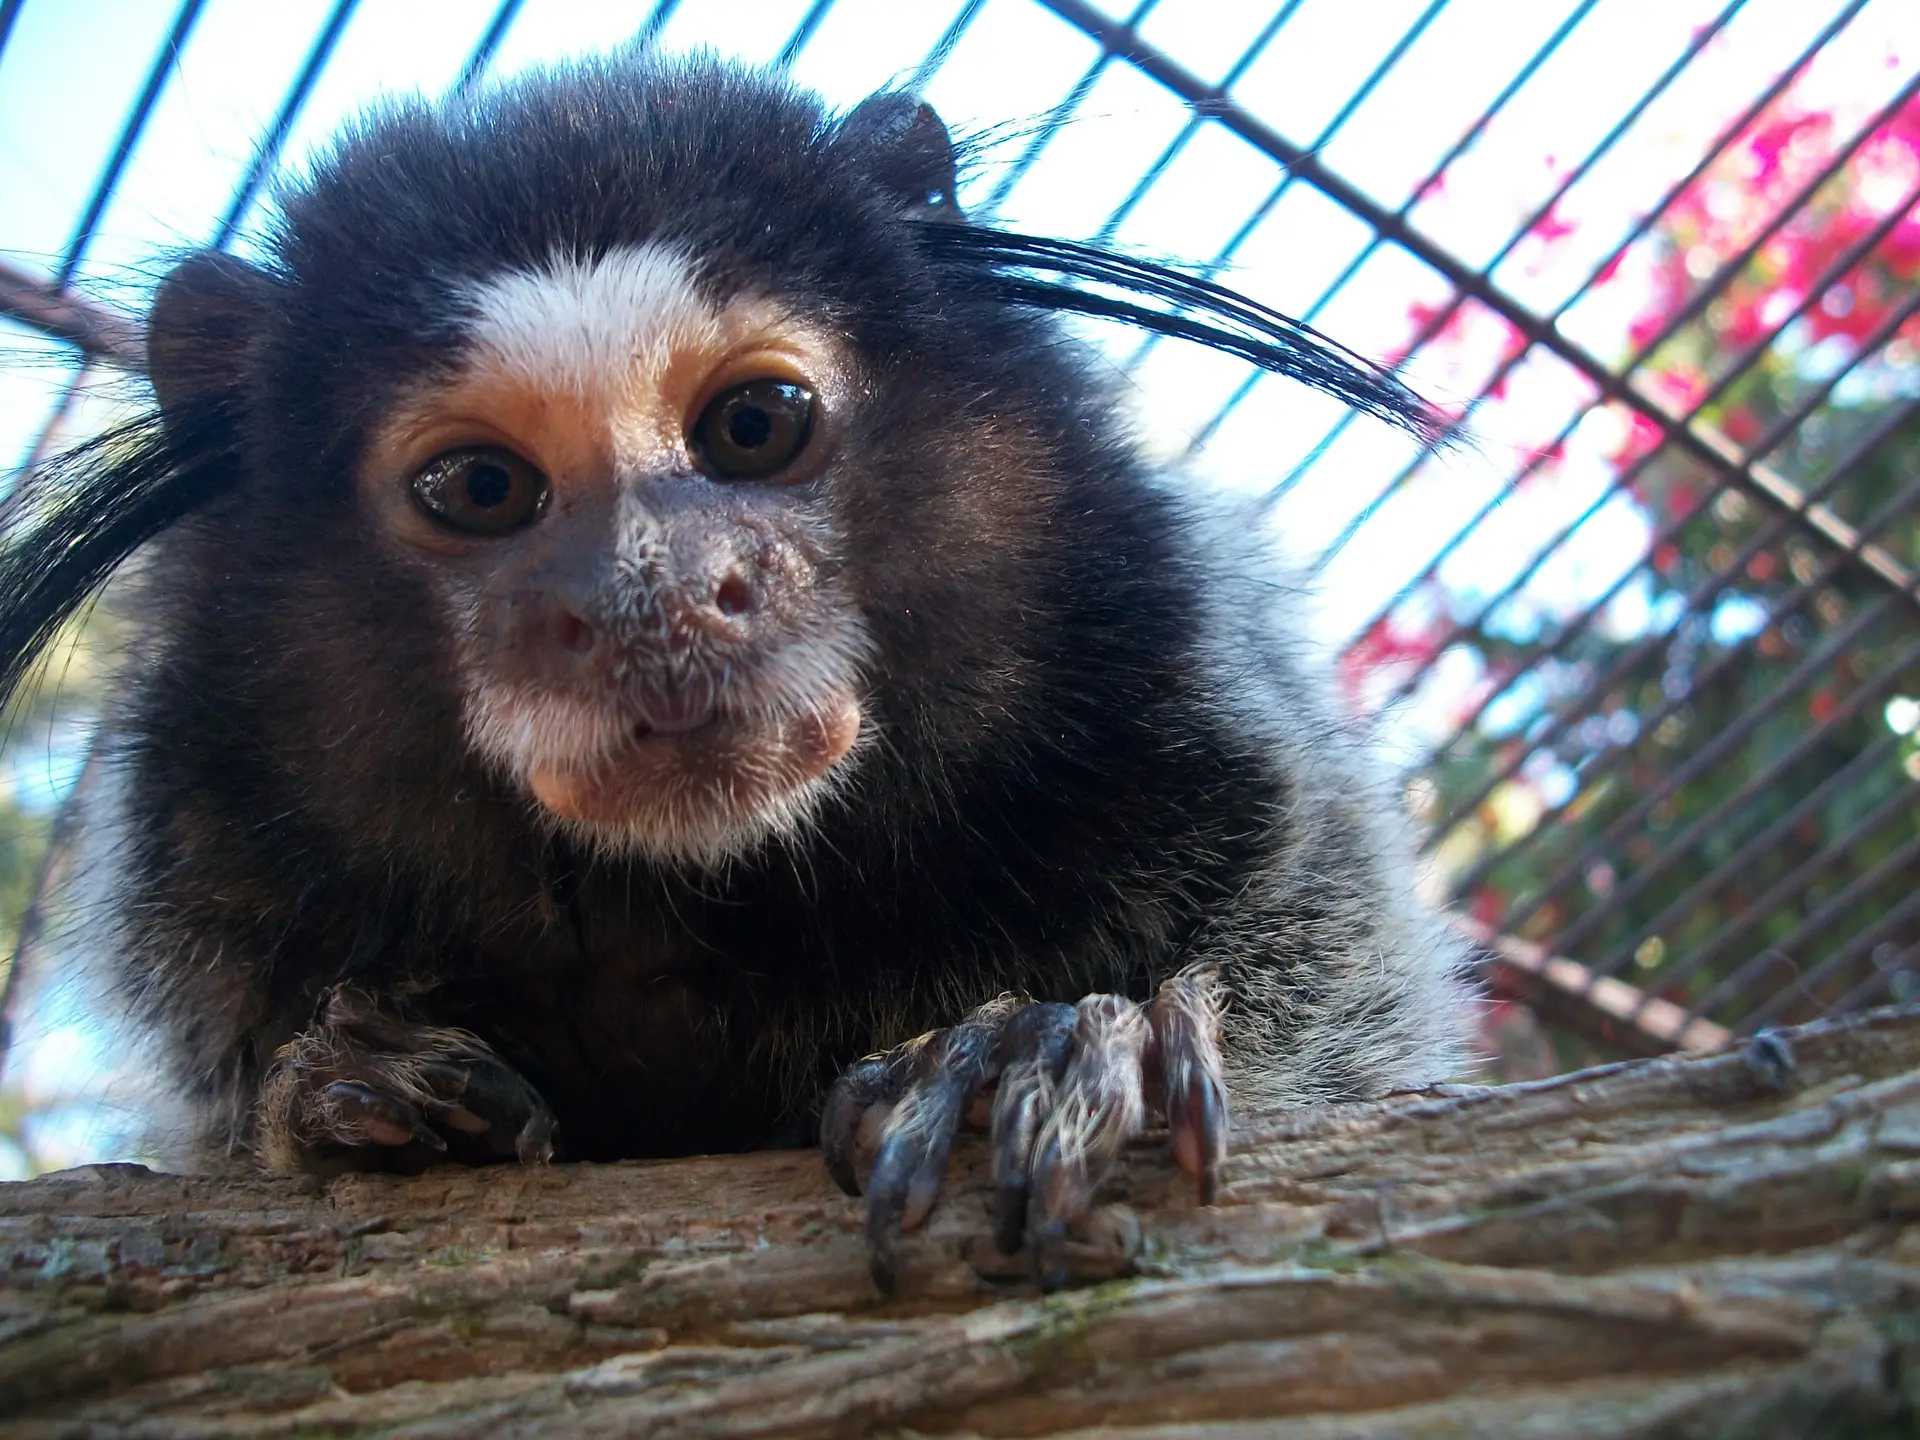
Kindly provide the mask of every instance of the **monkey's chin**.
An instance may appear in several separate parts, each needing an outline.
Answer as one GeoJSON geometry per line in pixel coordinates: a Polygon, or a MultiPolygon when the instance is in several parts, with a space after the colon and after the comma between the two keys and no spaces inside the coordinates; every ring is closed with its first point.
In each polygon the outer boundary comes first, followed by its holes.
{"type": "Polygon", "coordinates": [[[742,719],[723,715],[693,729],[671,732],[639,728],[622,747],[586,766],[557,761],[536,762],[525,776],[535,801],[568,828],[611,849],[663,860],[715,864],[802,819],[826,775],[851,751],[862,727],[859,705],[850,694],[833,695],[820,709],[795,716],[742,719]]]}

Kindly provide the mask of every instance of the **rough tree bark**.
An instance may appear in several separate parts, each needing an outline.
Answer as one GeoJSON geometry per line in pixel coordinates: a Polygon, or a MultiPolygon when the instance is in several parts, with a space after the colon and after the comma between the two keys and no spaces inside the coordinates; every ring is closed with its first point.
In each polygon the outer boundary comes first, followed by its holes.
{"type": "Polygon", "coordinates": [[[1140,1144],[1080,1263],[1115,1277],[1041,1297],[987,1246],[978,1150],[958,1155],[946,1201],[909,1251],[902,1297],[883,1303],[867,1279],[855,1204],[834,1194],[815,1155],[801,1151],[658,1163],[300,1181],[176,1177],[105,1165],[0,1188],[0,1410],[8,1434],[156,1436],[394,1434],[426,1436],[1137,1432],[1305,1437],[1852,1436],[1912,1433],[1920,1367],[1920,1012],[1906,1009],[1788,1033],[1787,1043],[1643,1061],[1498,1090],[1451,1087],[1382,1102],[1245,1120],[1237,1130],[1224,1204],[1199,1210],[1157,1146],[1140,1144]]]}

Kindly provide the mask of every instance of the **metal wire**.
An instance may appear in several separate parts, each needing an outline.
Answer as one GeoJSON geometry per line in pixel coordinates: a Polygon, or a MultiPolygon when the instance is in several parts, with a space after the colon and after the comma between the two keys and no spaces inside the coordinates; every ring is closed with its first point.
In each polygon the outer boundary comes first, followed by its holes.
{"type": "MultiPolygon", "coordinates": [[[[1205,125],[1205,117],[1195,108],[1175,136],[1141,175],[1127,195],[1110,213],[1093,237],[1094,243],[1105,245],[1110,243],[1120,227],[1205,125]]],[[[1292,0],[1275,11],[1260,32],[1235,61],[1219,85],[1223,91],[1232,87],[1258,59],[1267,46],[1297,10],[1302,0],[1292,0]]],[[[1430,13],[1438,13],[1439,5],[1429,7],[1430,13]]],[[[1348,103],[1357,106],[1357,99],[1348,103]]]]}
{"type": "Polygon", "coordinates": [[[0,0],[0,58],[4,58],[4,53],[15,23],[24,4],[24,0],[0,0]]]}
{"type": "MultiPolygon", "coordinates": [[[[1583,0],[1504,86],[1413,189],[1395,213],[1404,220],[1444,176],[1450,166],[1478,140],[1486,128],[1560,48],[1599,1],[1583,0]]],[[[1385,243],[1377,231],[1301,314],[1303,322],[1312,324],[1385,243]]],[[[1263,508],[1272,510],[1346,429],[1351,420],[1345,417],[1292,470],[1264,492],[1263,508]]],[[[1207,267],[1209,274],[1218,272],[1278,203],[1294,179],[1289,173],[1207,267]]],[[[1264,376],[1251,373],[1189,442],[1189,457],[1203,447],[1229,415],[1252,391],[1264,376]]],[[[1483,266],[1488,273],[1551,208],[1564,188],[1483,266]]],[[[1747,0],[1732,0],[1723,18],[1737,11],[1747,0]]],[[[1429,335],[1422,333],[1409,348],[1409,356],[1429,335]]],[[[1639,106],[1649,102],[1658,89],[1643,96],[1639,106]]],[[[1392,368],[1403,369],[1405,357],[1392,368]]],[[[1562,181],[1570,189],[1572,178],[1562,181]]]]}
{"type": "MultiPolygon", "coordinates": [[[[1531,739],[1541,749],[1556,743],[1617,682],[1672,639],[1689,616],[1699,614],[1731,583],[1747,560],[1779,536],[1799,515],[1792,511],[1776,514],[1760,534],[1750,538],[1722,572],[1690,592],[1672,626],[1643,638],[1591,681],[1565,711],[1531,739]]],[[[1833,466],[1826,480],[1804,497],[1804,510],[1836,491],[1915,412],[1913,403],[1894,407],[1850,452],[1833,466]]],[[[1820,409],[1833,390],[1878,347],[1863,345],[1852,359],[1759,438],[1747,451],[1749,462],[1769,452],[1820,409]]],[[[1517,772],[1517,766],[1501,765],[1495,782],[1484,783],[1437,822],[1425,845],[1431,849],[1492,793],[1494,786],[1517,772]]],[[[1733,485],[1729,478],[1703,497],[1699,506],[1661,528],[1647,548],[1649,556],[1679,537],[1717,496],[1733,485]]],[[[1511,844],[1479,862],[1457,882],[1462,890],[1474,888],[1515,846],[1511,844]]],[[[1914,294],[1881,325],[1881,344],[1920,309],[1920,292],[1914,294]]],[[[1581,633],[1624,586],[1624,580],[1613,585],[1575,620],[1581,633]]],[[[1829,579],[1869,537],[1857,537],[1861,543],[1841,548],[1819,573],[1829,579]]],[[[1574,624],[1528,664],[1530,669],[1562,652],[1571,638],[1574,624]]],[[[1647,719],[1648,729],[1675,711],[1675,701],[1647,719]]],[[[1553,807],[1541,817],[1543,825],[1564,811],[1565,805],[1553,807]]],[[[1788,593],[1797,597],[1811,589],[1804,585],[1788,593]]],[[[1627,572],[1628,578],[1644,569],[1644,561],[1627,572]]],[[[1475,707],[1476,716],[1486,709],[1484,702],[1475,707]]]]}
{"type": "Polygon", "coordinates": [[[1108,26],[1103,33],[1094,37],[1100,47],[1094,61],[1072,85],[1064,98],[1044,116],[1015,160],[1003,169],[989,194],[973,208],[973,213],[984,221],[994,217],[1011,192],[1036,163],[1043,150],[1072,118],[1112,61],[1128,51],[1137,41],[1136,28],[1156,7],[1160,0],[1140,0],[1117,27],[1108,26]]]}
{"type": "MultiPolygon", "coordinates": [[[[1517,929],[1538,912],[1551,897],[1636,829],[1683,784],[1702,775],[1752,735],[1763,723],[1849,649],[1851,644],[1891,611],[1895,596],[1884,595],[1863,608],[1812,652],[1771,692],[1668,773],[1558,869],[1543,885],[1512,905],[1504,915],[1502,928],[1517,929]]],[[[1917,648],[1899,664],[1883,670],[1875,681],[1856,690],[1836,716],[1837,722],[1850,718],[1864,703],[1887,693],[1920,654],[1917,648]]],[[[1756,788],[1777,777],[1805,754],[1806,748],[1824,737],[1821,729],[1807,731],[1750,783],[1756,788]]]]}
{"type": "MultiPolygon", "coordinates": [[[[1623,256],[1724,153],[1737,138],[1800,75],[1868,1],[1852,0],[1726,128],[1713,146],[1641,216],[1565,300],[1539,322],[1552,331],[1567,312],[1619,263],[1623,256]]],[[[1675,81],[1743,6],[1746,0],[1735,0],[1698,33],[1686,49],[1541,206],[1537,208],[1478,273],[1489,281],[1494,270],[1546,219],[1574,185],[1627,134],[1635,120],[1675,81]]],[[[1590,406],[1583,409],[1484,505],[1373,618],[1376,623],[1436,573],[1439,567],[1518,486],[1537,470],[1543,458],[1570,437],[1590,406]]],[[[1440,333],[1471,295],[1457,288],[1450,301],[1422,326],[1408,346],[1409,359],[1440,333]]],[[[1502,362],[1463,411],[1462,422],[1467,421],[1519,363],[1534,352],[1531,337],[1528,344],[1502,362]]],[[[1343,434],[1352,421],[1345,416],[1280,485],[1287,488],[1343,434]]],[[[1483,607],[1475,621],[1459,628],[1464,634],[1525,583],[1534,571],[1529,570],[1483,607]]],[[[1427,459],[1421,455],[1388,484],[1396,491],[1427,459]]],[[[1558,547],[1585,516],[1541,551],[1542,559],[1558,547]]],[[[1658,340],[1665,342],[1679,326],[1664,326],[1658,340]]],[[[1606,386],[1599,386],[1596,394],[1607,397],[1606,386]]]]}
{"type": "MultiPolygon", "coordinates": [[[[1677,838],[1625,885],[1564,931],[1561,942],[1572,947],[1586,940],[1621,906],[1634,898],[1659,875],[1658,861],[1677,858],[1683,843],[1677,838]]],[[[1641,731],[1651,731],[1669,717],[1681,712],[1690,696],[1746,656],[1747,644],[1725,648],[1718,656],[1694,673],[1687,694],[1673,696],[1641,721],[1641,731]]],[[[1843,563],[1842,556],[1833,556],[1809,578],[1772,600],[1766,608],[1766,623],[1772,624],[1793,612],[1832,579],[1843,563]]],[[[1836,468],[1835,481],[1843,479],[1898,426],[1915,415],[1915,405],[1902,406],[1890,423],[1883,422],[1847,465],[1836,468]]],[[[1878,534],[1907,512],[1920,496],[1920,482],[1910,483],[1872,524],[1866,534],[1878,534]]],[[[1522,847],[1518,841],[1485,856],[1458,883],[1463,891],[1474,889],[1501,863],[1522,847]]],[[[1617,768],[1614,759],[1627,753],[1623,745],[1581,774],[1582,789],[1590,789],[1617,768]]],[[[1733,808],[1733,802],[1748,799],[1757,787],[1750,783],[1721,803],[1733,808]]],[[[1540,902],[1527,908],[1528,917],[1557,894],[1557,888],[1541,892],[1540,902]]],[[[1617,973],[1618,967],[1603,962],[1593,967],[1600,974],[1617,973]]],[[[1518,906],[1505,917],[1512,924],[1518,919],[1518,906]]],[[[1698,839],[1691,826],[1683,835],[1698,839]]],[[[1559,806],[1551,814],[1563,814],[1566,806],[1559,806]]],[[[1716,818],[1724,818],[1724,812],[1716,811],[1716,818]]]]}
{"type": "Polygon", "coordinates": [[[923,91],[939,70],[943,67],[982,9],[986,0],[967,0],[961,9],[913,72],[903,88],[912,93],[923,91]]]}
{"type": "Polygon", "coordinates": [[[787,69],[791,67],[802,50],[815,33],[835,0],[815,0],[781,49],[774,63],[776,69],[787,69]]]}
{"type": "Polygon", "coordinates": [[[454,86],[455,92],[468,92],[483,76],[518,15],[525,0],[501,0],[488,26],[470,53],[454,86]]]}
{"type": "MultiPolygon", "coordinates": [[[[1911,810],[1911,796],[1895,791],[1841,836],[1839,841],[1801,862],[1752,902],[1743,916],[1727,923],[1713,937],[1666,970],[1662,977],[1664,987],[1674,988],[1711,969],[1722,956],[1737,952],[1747,935],[1808,890],[1824,875],[1843,862],[1852,847],[1870,838],[1911,810]]],[[[1792,810],[1796,824],[1819,803],[1825,803],[1848,786],[1866,777],[1898,751],[1898,737],[1889,735],[1863,751],[1792,810]]],[[[1778,823],[1762,832],[1771,846],[1783,838],[1787,831],[1778,823]]],[[[1762,837],[1756,835],[1748,859],[1764,851],[1755,848],[1762,837]]]]}
{"type": "MultiPolygon", "coordinates": [[[[1800,798],[1792,807],[1754,835],[1705,876],[1634,932],[1593,968],[1600,975],[1618,975],[1649,937],[1659,934],[1730,886],[1748,867],[1777,848],[1799,826],[1861,781],[1883,771],[1899,750],[1899,737],[1888,731],[1800,798]]],[[[1738,925],[1753,926],[1806,887],[1796,884],[1783,891],[1779,902],[1770,908],[1757,903],[1743,922],[1730,922],[1722,932],[1732,944],[1738,925]]],[[[1707,962],[1705,950],[1697,949],[1687,956],[1686,967],[1674,966],[1662,976],[1669,986],[1687,978],[1707,962]]],[[[1883,821],[1898,815],[1912,803],[1903,792],[1894,792],[1872,815],[1883,821]]],[[[1835,846],[1820,853],[1826,864],[1838,863],[1844,852],[1835,846]]],[[[1864,838],[1879,827],[1871,825],[1858,833],[1864,838]]]]}
{"type": "MultiPolygon", "coordinates": [[[[1415,230],[1407,219],[1387,209],[1348,180],[1332,172],[1310,149],[1286,140],[1277,131],[1161,53],[1141,47],[1136,40],[1127,57],[1145,73],[1192,104],[1204,108],[1218,122],[1370,225],[1381,238],[1400,245],[1434,269],[1465,295],[1480,301],[1533,344],[1553,353],[1598,386],[1665,430],[1676,429],[1674,420],[1658,404],[1628,387],[1608,364],[1565,337],[1544,320],[1451,253],[1415,230]]],[[[1128,32],[1083,0],[1036,0],[1110,47],[1121,47],[1128,32]]],[[[1678,434],[1674,438],[1715,460],[1714,452],[1695,437],[1678,434]]]]}
{"type": "MultiPolygon", "coordinates": [[[[1920,957],[1920,943],[1899,951],[1884,965],[1876,958],[1874,962],[1876,972],[1839,1000],[1826,1007],[1826,1013],[1833,1016],[1849,1014],[1862,1007],[1883,990],[1891,988],[1897,976],[1905,973],[1911,982],[1918,980],[1912,968],[1920,957]]],[[[1895,999],[1908,999],[1896,993],[1895,999]]]]}
{"type": "Polygon", "coordinates": [[[72,280],[132,152],[140,138],[163,89],[194,26],[204,8],[204,0],[185,0],[126,120],[109,159],[97,181],[55,273],[55,283],[63,288],[72,280]]]}
{"type": "MultiPolygon", "coordinates": [[[[1723,980],[1698,1005],[1704,1010],[1729,997],[1749,990],[1766,969],[1792,953],[1792,947],[1824,931],[1883,884],[1903,882],[1920,856],[1920,834],[1914,836],[1811,913],[1785,942],[1767,948],[1723,980]]],[[[1920,917],[1920,889],[1910,889],[1905,899],[1881,915],[1848,942],[1742,1017],[1744,1022],[1759,1028],[1782,1015],[1796,1001],[1812,996],[1815,984],[1837,973],[1897,932],[1906,920],[1920,917]]]]}
{"type": "Polygon", "coordinates": [[[285,142],[320,76],[359,4],[359,0],[336,0],[333,7],[232,198],[212,237],[212,246],[224,249],[232,240],[277,164],[285,142]]]}
{"type": "MultiPolygon", "coordinates": [[[[1809,295],[1780,326],[1754,342],[1683,417],[1663,417],[1664,441],[1616,474],[1600,495],[1572,521],[1564,525],[1546,545],[1540,548],[1518,577],[1479,610],[1478,622],[1482,622],[1499,604],[1517,592],[1562,545],[1615,496],[1624,492],[1652,463],[1669,442],[1691,437],[1690,452],[1706,451],[1713,467],[1723,471],[1723,483],[1713,493],[1746,479],[1748,489],[1775,502],[1779,491],[1752,483],[1752,470],[1767,450],[1751,451],[1744,463],[1730,464],[1722,455],[1701,444],[1690,428],[1695,420],[1761,357],[1788,323],[1816,303],[1824,288],[1851,269],[1872,245],[1853,247],[1822,274],[1823,289],[1809,289],[1809,295]]],[[[1565,626],[1555,640],[1539,648],[1526,669],[1558,654],[1576,635],[1583,632],[1604,609],[1625,582],[1617,582],[1599,600],[1591,604],[1565,626]]],[[[1783,209],[1744,253],[1738,270],[1731,264],[1722,267],[1701,289],[1717,295],[1739,272],[1763,243],[1799,206],[1783,209]]],[[[1515,773],[1510,770],[1476,792],[1470,801],[1457,806],[1436,825],[1436,833],[1444,833],[1486,798],[1495,784],[1515,773]]],[[[1920,196],[1920,185],[1871,233],[1876,245],[1920,196]]],[[[1488,701],[1474,708],[1456,726],[1452,734],[1436,748],[1436,753],[1447,749],[1483,716],[1488,701]]],[[[1807,523],[1817,508],[1798,495],[1799,503],[1789,507],[1795,518],[1807,523]]],[[[1862,128],[1845,151],[1845,155],[1856,153],[1877,127],[1862,128]]],[[[1578,423],[1568,423],[1548,448],[1564,443],[1578,423]]],[[[1806,527],[1823,541],[1831,538],[1826,528],[1809,523],[1806,527]]],[[[1920,88],[1920,75],[1903,91],[1903,101],[1920,88]]],[[[1658,344],[1679,328],[1677,324],[1666,324],[1658,344]]],[[[1653,341],[1637,355],[1635,364],[1652,352],[1653,341]]],[[[1522,472],[1531,474],[1541,461],[1534,459],[1522,472]]],[[[1829,178],[1844,158],[1823,172],[1829,178]]],[[[1802,200],[1820,187],[1814,185],[1803,192],[1802,200]]],[[[1781,437],[1775,434],[1772,439],[1776,445],[1781,437]]]]}

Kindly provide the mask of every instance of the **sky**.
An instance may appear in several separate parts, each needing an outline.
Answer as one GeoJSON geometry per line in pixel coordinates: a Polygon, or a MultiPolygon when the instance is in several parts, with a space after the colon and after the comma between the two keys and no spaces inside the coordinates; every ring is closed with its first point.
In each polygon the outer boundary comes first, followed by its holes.
{"type": "MultiPolygon", "coordinates": [[[[1247,111],[1389,208],[1398,206],[1554,28],[1588,7],[1571,37],[1410,211],[1412,225],[1471,264],[1484,264],[1726,0],[1467,0],[1304,0],[1230,88],[1247,111]],[[1397,39],[1419,24],[1419,36],[1356,109],[1348,103],[1397,39]]],[[[78,284],[97,299],[135,309],[170,255],[208,242],[326,16],[332,0],[207,0],[79,266],[78,284]]],[[[1284,177],[1272,161],[1220,125],[1194,131],[1108,238],[1134,253],[1202,264],[1270,202],[1221,278],[1273,308],[1300,315],[1363,355],[1391,356],[1410,333],[1409,308],[1443,301],[1447,283],[1408,250],[1379,246],[1330,300],[1324,288],[1369,245],[1366,225],[1306,184],[1273,193],[1284,177]]],[[[1380,490],[1416,454],[1410,440],[1372,421],[1350,425],[1271,511],[1276,548],[1303,565],[1350,529],[1354,535],[1320,574],[1315,631],[1331,645],[1349,636],[1591,396],[1590,383],[1538,350],[1477,416],[1471,444],[1430,465],[1377,507],[1380,490]]],[[[176,11],[168,0],[26,0],[0,67],[0,255],[40,274],[52,274],[176,11]]],[[[1801,50],[1837,7],[1802,0],[1748,0],[1733,23],[1556,208],[1562,239],[1513,247],[1492,276],[1529,307],[1553,313],[1740,106],[1801,50]]],[[[1261,494],[1317,448],[1341,414],[1335,402],[1280,380],[1261,379],[1193,457],[1186,452],[1248,375],[1245,365],[1190,345],[1155,345],[1128,382],[1146,444],[1227,494],[1261,494]]],[[[977,212],[1034,130],[1096,58],[1094,42],[1031,0],[988,0],[924,90],[955,132],[983,142],[961,198],[977,212]]],[[[1185,104],[1130,65],[1110,65],[994,216],[1037,233],[1090,237],[1188,123],[1185,104]]],[[[384,94],[445,90],[494,12],[494,0],[362,0],[286,140],[280,168],[290,175],[342,122],[384,94]]],[[[793,76],[840,107],[910,77],[959,11],[959,0],[839,0],[799,55],[793,76]]],[[[1619,416],[1600,410],[1583,422],[1551,484],[1521,489],[1448,559],[1442,575],[1457,592],[1491,594],[1608,485],[1619,416]]],[[[1799,91],[1809,103],[1861,116],[1906,80],[1920,42],[1920,0],[1871,0],[1817,60],[1799,91]]],[[[1647,518],[1624,496],[1600,509],[1528,584],[1530,602],[1560,614],[1605,591],[1645,550],[1647,518]]],[[[630,0],[526,0],[492,63],[495,76],[620,44],[651,6],[630,0]]],[[[1257,0],[1163,0],[1141,24],[1141,36],[1208,81],[1220,82],[1277,8],[1257,0]]],[[[0,470],[20,464],[74,372],[74,357],[27,330],[0,322],[0,470]]],[[[805,0],[684,0],[660,36],[660,46],[770,61],[808,8],[805,0]]],[[[1564,311],[1562,332],[1604,359],[1616,359],[1645,292],[1632,254],[1614,280],[1564,311]]],[[[65,1085],[87,1065],[86,1001],[45,1003],[22,1072],[65,1085]]],[[[1407,378],[1441,404],[1465,400],[1497,358],[1499,335],[1410,363],[1407,378]]],[[[51,800],[68,783],[83,731],[30,757],[4,782],[51,800]]],[[[76,1120],[67,1155],[79,1158],[119,1143],[96,1121],[76,1120]]],[[[69,415],[69,436],[113,413],[111,385],[69,415]]],[[[1091,337],[1121,364],[1140,350],[1137,336],[1108,332],[1091,337]]],[[[1646,625],[1646,592],[1629,588],[1613,624],[1646,625]]],[[[1432,727],[1417,708],[1404,718],[1411,747],[1432,727]]],[[[242,221],[242,249],[264,214],[257,205],[242,221]]],[[[1446,672],[1443,685],[1473,685],[1476,675],[1446,672]]]]}

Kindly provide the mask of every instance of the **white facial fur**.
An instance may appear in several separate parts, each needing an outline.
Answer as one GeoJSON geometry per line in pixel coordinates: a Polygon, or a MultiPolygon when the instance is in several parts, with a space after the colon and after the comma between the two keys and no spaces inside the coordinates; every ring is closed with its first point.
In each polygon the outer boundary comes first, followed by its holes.
{"type": "MultiPolygon", "coordinates": [[[[705,386],[744,356],[785,356],[824,399],[838,388],[834,350],[763,300],[714,305],[697,283],[693,258],[672,246],[648,245],[615,251],[593,262],[560,255],[535,269],[502,274],[470,289],[465,364],[453,384],[422,396],[389,432],[439,437],[446,415],[468,415],[487,423],[550,473],[558,507],[568,485],[613,486],[611,517],[633,613],[599,613],[595,624],[639,647],[660,628],[641,572],[628,564],[647,547],[646,475],[687,473],[686,426],[705,386]]],[[[654,661],[622,680],[617,665],[607,685],[575,687],[502,671],[490,646],[494,582],[477,584],[456,566],[441,573],[460,652],[468,742],[504,775],[540,794],[533,778],[556,770],[616,773],[630,789],[645,779],[645,796],[626,820],[556,818],[581,841],[615,852],[715,865],[772,834],[799,829],[848,775],[845,763],[810,774],[794,737],[844,720],[872,645],[858,610],[837,584],[798,571],[777,642],[748,654],[694,650],[678,661],[684,686],[725,685],[720,711],[766,741],[706,748],[731,757],[717,768],[699,763],[700,744],[690,743],[684,769],[659,760],[629,771],[626,750],[654,661]]],[[[780,523],[797,553],[823,554],[833,535],[788,506],[780,523]]],[[[426,458],[413,441],[394,441],[389,473],[397,480],[426,458]]]]}
{"type": "Polygon", "coordinates": [[[612,421],[616,464],[625,470],[660,459],[655,427],[635,423],[647,397],[658,395],[675,357],[715,348],[720,343],[722,313],[699,291],[691,258],[678,248],[656,244],[617,250],[594,262],[557,255],[539,270],[507,273],[476,287],[469,298],[477,316],[469,331],[473,368],[545,393],[571,396],[595,408],[612,421]]]}

